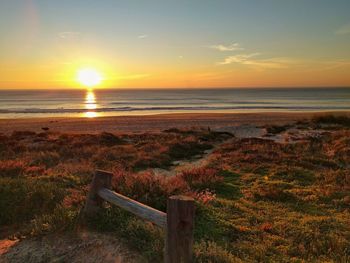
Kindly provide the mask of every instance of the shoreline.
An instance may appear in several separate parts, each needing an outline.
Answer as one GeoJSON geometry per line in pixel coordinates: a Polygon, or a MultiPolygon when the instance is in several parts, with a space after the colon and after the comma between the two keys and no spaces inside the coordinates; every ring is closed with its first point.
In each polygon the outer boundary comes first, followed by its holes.
{"type": "Polygon", "coordinates": [[[0,119],[0,133],[8,134],[14,131],[25,131],[43,132],[42,128],[49,128],[50,131],[68,133],[87,133],[112,132],[117,133],[140,132],[158,132],[170,128],[180,128],[209,127],[214,130],[228,130],[235,127],[244,125],[251,126],[274,125],[280,125],[305,119],[309,119],[316,115],[325,115],[329,114],[350,116],[350,112],[300,112],[296,113],[284,112],[243,113],[176,113],[148,115],[139,115],[104,117],[91,118],[77,117],[55,117],[8,119],[0,119]]]}

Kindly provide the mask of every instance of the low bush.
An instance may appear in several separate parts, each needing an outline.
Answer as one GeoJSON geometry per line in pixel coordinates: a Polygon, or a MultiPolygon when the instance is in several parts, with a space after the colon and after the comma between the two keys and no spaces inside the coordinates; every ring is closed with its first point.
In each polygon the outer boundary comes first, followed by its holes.
{"type": "Polygon", "coordinates": [[[315,116],[312,120],[314,123],[319,124],[331,124],[340,125],[346,127],[350,127],[350,117],[349,117],[345,115],[324,115],[320,116],[315,116]]]}
{"type": "Polygon", "coordinates": [[[123,143],[123,140],[121,139],[117,136],[111,133],[104,132],[98,135],[98,140],[101,145],[110,146],[118,145],[123,143]]]}
{"type": "Polygon", "coordinates": [[[190,195],[203,202],[208,202],[214,199],[215,195],[210,192],[210,188],[223,181],[223,177],[219,176],[216,170],[208,168],[194,168],[196,169],[186,170],[175,176],[170,177],[162,175],[156,175],[150,172],[134,173],[121,170],[114,171],[113,186],[115,190],[129,197],[162,210],[165,210],[167,198],[172,195],[185,194],[190,195]]]}
{"type": "Polygon", "coordinates": [[[266,129],[268,133],[273,134],[277,134],[281,133],[285,131],[289,128],[290,128],[290,125],[286,125],[282,126],[273,125],[271,126],[267,126],[266,129]]]}
{"type": "Polygon", "coordinates": [[[33,153],[32,157],[31,155],[32,161],[31,159],[30,165],[37,166],[43,165],[44,166],[47,168],[49,168],[57,165],[61,161],[59,152],[54,151],[38,151],[40,152],[33,153]]]}
{"type": "Polygon", "coordinates": [[[199,143],[194,140],[190,138],[190,139],[186,140],[182,142],[177,142],[169,146],[169,156],[173,159],[183,159],[190,158],[196,155],[200,154],[204,151],[212,148],[213,147],[209,144],[199,143]]]}
{"type": "Polygon", "coordinates": [[[210,168],[200,167],[199,168],[195,168],[183,171],[178,175],[177,176],[181,178],[189,185],[191,189],[203,189],[201,190],[215,186],[215,184],[223,181],[223,177],[218,175],[218,171],[214,169],[210,168]]]}
{"type": "Polygon", "coordinates": [[[26,169],[26,165],[28,165],[22,161],[14,160],[0,160],[0,178],[3,177],[18,177],[22,175],[26,169]]]}
{"type": "Polygon", "coordinates": [[[16,223],[24,223],[34,218],[35,216],[52,212],[60,203],[64,197],[65,191],[58,187],[55,183],[45,182],[33,179],[13,178],[0,178],[0,225],[4,225],[16,223]]]}
{"type": "Polygon", "coordinates": [[[78,222],[79,210],[75,209],[68,209],[59,205],[57,205],[53,210],[48,212],[49,213],[35,215],[34,219],[31,220],[29,224],[25,226],[21,233],[21,234],[31,236],[36,236],[54,232],[55,231],[72,230],[76,226],[78,222]]]}

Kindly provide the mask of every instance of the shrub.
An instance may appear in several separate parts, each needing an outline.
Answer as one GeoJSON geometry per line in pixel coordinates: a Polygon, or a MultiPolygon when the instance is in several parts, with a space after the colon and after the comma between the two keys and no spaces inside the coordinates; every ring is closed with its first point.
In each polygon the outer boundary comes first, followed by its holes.
{"type": "Polygon", "coordinates": [[[350,119],[348,116],[342,115],[324,115],[320,116],[315,116],[312,120],[314,123],[319,124],[334,124],[343,126],[348,127],[350,127],[350,119]]]}
{"type": "Polygon", "coordinates": [[[19,140],[23,139],[27,137],[32,137],[36,135],[36,133],[32,131],[14,131],[11,135],[12,138],[15,139],[19,140]]]}
{"type": "Polygon", "coordinates": [[[41,166],[29,166],[31,167],[26,167],[24,173],[27,176],[32,176],[32,177],[44,175],[46,171],[45,167],[41,166]]]}
{"type": "Polygon", "coordinates": [[[65,192],[54,183],[38,181],[33,179],[15,178],[0,178],[0,225],[2,225],[25,222],[34,218],[35,216],[52,212],[55,208],[63,199],[65,192]]]}
{"type": "Polygon", "coordinates": [[[69,189],[69,194],[67,194],[64,198],[62,202],[62,206],[65,208],[79,207],[83,205],[86,199],[87,193],[84,192],[80,190],[73,189],[69,189]]]}
{"type": "Polygon", "coordinates": [[[161,175],[156,175],[150,172],[132,173],[121,170],[115,170],[112,182],[113,186],[116,191],[139,201],[157,208],[165,210],[167,198],[172,195],[185,194],[192,196],[197,200],[204,203],[208,203],[215,199],[215,194],[208,189],[214,184],[222,181],[223,177],[217,175],[217,173],[214,169],[204,168],[197,168],[192,170],[184,171],[178,175],[169,177],[161,175]]]}
{"type": "Polygon", "coordinates": [[[218,175],[218,173],[215,169],[202,167],[198,167],[200,168],[195,168],[183,171],[178,176],[182,178],[185,182],[187,182],[191,189],[203,189],[212,187],[214,183],[215,184],[223,181],[223,177],[218,175]]]}
{"type": "Polygon", "coordinates": [[[52,167],[56,165],[60,162],[60,156],[58,152],[54,151],[40,151],[34,154],[33,152],[32,160],[30,164],[30,165],[37,166],[43,165],[44,166],[47,168],[52,167]]]}
{"type": "Polygon", "coordinates": [[[196,191],[192,193],[190,193],[190,197],[191,196],[196,200],[204,204],[208,204],[212,202],[216,198],[216,194],[208,189],[207,189],[200,191],[196,191]]]}
{"type": "Polygon", "coordinates": [[[272,126],[267,126],[266,130],[267,130],[268,133],[274,134],[278,134],[287,130],[290,126],[288,125],[280,126],[274,125],[272,126]]]}
{"type": "Polygon", "coordinates": [[[211,145],[207,144],[198,143],[195,139],[190,137],[185,140],[181,142],[176,142],[170,145],[169,148],[169,156],[174,159],[182,159],[189,158],[191,157],[199,154],[206,150],[210,149],[213,147],[211,145]]]}
{"type": "Polygon", "coordinates": [[[68,178],[72,178],[76,184],[81,185],[85,185],[91,182],[94,172],[94,168],[91,164],[91,163],[84,161],[80,162],[73,162],[59,163],[58,165],[51,169],[49,171],[56,176],[61,177],[68,178]]]}
{"type": "Polygon", "coordinates": [[[36,215],[34,219],[23,229],[22,233],[27,235],[34,236],[40,235],[51,232],[73,228],[74,225],[76,225],[79,213],[78,212],[79,210],[68,209],[59,205],[48,213],[44,214],[40,214],[36,215]]]}
{"type": "Polygon", "coordinates": [[[159,209],[165,209],[167,197],[171,195],[187,192],[189,188],[185,182],[179,178],[156,175],[150,172],[136,173],[129,173],[125,171],[119,171],[115,171],[112,183],[117,192],[119,192],[131,198],[155,207],[159,209]]]}
{"type": "Polygon", "coordinates": [[[25,165],[23,161],[11,160],[2,160],[4,161],[0,161],[0,177],[17,177],[22,175],[26,168],[25,169],[25,165]]]}
{"type": "Polygon", "coordinates": [[[107,147],[98,147],[92,155],[91,160],[97,167],[105,169],[110,169],[118,163],[119,164],[126,167],[133,167],[135,161],[135,157],[138,153],[134,146],[124,145],[119,146],[107,147]]]}
{"type": "Polygon", "coordinates": [[[117,136],[111,133],[103,132],[98,136],[98,140],[101,145],[112,146],[120,144],[124,143],[123,142],[123,140],[122,140],[117,136]]]}

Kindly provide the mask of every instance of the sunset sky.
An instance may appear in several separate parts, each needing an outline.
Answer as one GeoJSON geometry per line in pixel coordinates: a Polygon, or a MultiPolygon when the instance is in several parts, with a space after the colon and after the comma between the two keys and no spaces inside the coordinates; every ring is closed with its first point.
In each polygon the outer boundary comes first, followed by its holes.
{"type": "Polygon", "coordinates": [[[0,88],[78,88],[82,85],[77,82],[77,71],[89,67],[100,73],[103,79],[99,87],[104,88],[157,88],[178,87],[182,88],[219,87],[350,86],[350,0],[344,0],[199,0],[156,0],[123,1],[115,0],[0,0],[0,88]]]}

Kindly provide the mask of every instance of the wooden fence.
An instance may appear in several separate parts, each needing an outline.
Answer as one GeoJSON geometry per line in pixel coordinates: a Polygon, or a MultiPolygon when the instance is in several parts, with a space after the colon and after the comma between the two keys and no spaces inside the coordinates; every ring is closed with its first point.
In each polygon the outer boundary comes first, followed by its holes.
{"type": "Polygon", "coordinates": [[[185,263],[192,262],[193,251],[192,247],[193,243],[194,213],[194,202],[193,198],[182,196],[171,196],[167,201],[167,213],[165,213],[143,204],[110,190],[111,186],[112,173],[104,171],[97,170],[93,179],[86,202],[85,209],[85,213],[89,216],[93,215],[98,212],[104,200],[107,201],[128,211],[138,216],[155,224],[165,230],[166,234],[165,242],[164,259],[166,263],[185,263]]]}

